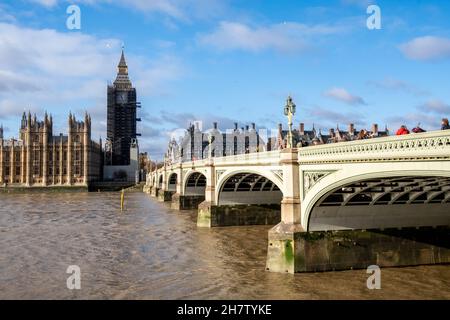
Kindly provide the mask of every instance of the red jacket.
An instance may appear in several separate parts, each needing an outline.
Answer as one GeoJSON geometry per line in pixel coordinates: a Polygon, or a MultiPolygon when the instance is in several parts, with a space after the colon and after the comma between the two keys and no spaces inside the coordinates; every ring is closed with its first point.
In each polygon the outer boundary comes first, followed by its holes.
{"type": "Polygon", "coordinates": [[[410,133],[408,129],[404,128],[401,128],[397,130],[396,135],[405,135],[410,133]]]}

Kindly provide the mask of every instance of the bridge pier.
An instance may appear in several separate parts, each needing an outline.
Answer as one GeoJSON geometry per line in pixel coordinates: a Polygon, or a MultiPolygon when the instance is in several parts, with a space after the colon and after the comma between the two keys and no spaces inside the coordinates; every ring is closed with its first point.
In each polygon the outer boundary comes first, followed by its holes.
{"type": "Polygon", "coordinates": [[[159,189],[155,186],[153,186],[150,191],[150,195],[154,197],[157,197],[158,195],[158,191],[159,189]]]}
{"type": "Polygon", "coordinates": [[[276,205],[227,205],[219,206],[211,205],[211,203],[203,202],[198,206],[198,215],[197,226],[202,227],[216,227],[233,226],[256,225],[274,225],[280,221],[280,207],[276,205]]]}
{"type": "Polygon", "coordinates": [[[294,273],[299,272],[311,272],[354,269],[364,269],[371,265],[377,265],[381,267],[392,267],[450,263],[450,227],[445,227],[431,228],[433,227],[373,230],[329,231],[304,232],[300,225],[281,223],[269,231],[267,264],[266,262],[266,270],[274,272],[294,273]]]}
{"type": "Polygon", "coordinates": [[[145,186],[144,184],[143,191],[143,192],[147,194],[151,194],[151,191],[152,187],[150,185],[146,184],[145,186]]]}
{"type": "Polygon", "coordinates": [[[174,193],[174,191],[170,191],[164,190],[160,189],[162,190],[158,190],[157,198],[159,202],[168,202],[172,201],[172,196],[174,193]]]}
{"type": "Polygon", "coordinates": [[[172,209],[181,210],[187,210],[198,209],[200,203],[201,203],[205,200],[205,196],[203,195],[181,195],[178,193],[174,193],[176,194],[173,194],[171,199],[172,203],[171,205],[172,209]]]}

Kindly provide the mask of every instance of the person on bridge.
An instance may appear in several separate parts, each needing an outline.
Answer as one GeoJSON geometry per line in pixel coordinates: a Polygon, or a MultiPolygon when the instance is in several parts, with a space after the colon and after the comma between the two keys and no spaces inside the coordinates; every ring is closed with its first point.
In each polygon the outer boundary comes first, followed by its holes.
{"type": "Polygon", "coordinates": [[[447,130],[450,129],[449,120],[447,118],[443,118],[442,121],[442,125],[441,129],[443,130],[447,130]]]}
{"type": "Polygon", "coordinates": [[[367,139],[370,138],[368,131],[364,129],[362,129],[357,136],[357,140],[367,139]]]}
{"type": "Polygon", "coordinates": [[[416,127],[412,129],[412,132],[415,133],[422,133],[427,131],[425,130],[420,127],[420,122],[416,127]]]}
{"type": "Polygon", "coordinates": [[[410,134],[410,132],[405,125],[403,125],[397,130],[396,135],[405,135],[410,134]]]}
{"type": "Polygon", "coordinates": [[[410,132],[407,128],[406,125],[403,125],[397,130],[396,135],[405,135],[410,134],[410,132]]]}

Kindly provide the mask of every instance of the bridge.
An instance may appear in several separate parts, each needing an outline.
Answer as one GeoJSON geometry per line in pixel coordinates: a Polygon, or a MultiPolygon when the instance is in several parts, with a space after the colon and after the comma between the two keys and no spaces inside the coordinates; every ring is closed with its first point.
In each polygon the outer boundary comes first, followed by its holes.
{"type": "Polygon", "coordinates": [[[198,227],[217,227],[264,224],[275,225],[269,232],[268,243],[267,270],[277,272],[303,272],[365,268],[372,264],[383,266],[401,266],[450,262],[450,130],[395,136],[231,156],[206,159],[167,165],[147,175],[146,191],[162,201],[170,201],[173,209],[198,209],[198,227]]]}

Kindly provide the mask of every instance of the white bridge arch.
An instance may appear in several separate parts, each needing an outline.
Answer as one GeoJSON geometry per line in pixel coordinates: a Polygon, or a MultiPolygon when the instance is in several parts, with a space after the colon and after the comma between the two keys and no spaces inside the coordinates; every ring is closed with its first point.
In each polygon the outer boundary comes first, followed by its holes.
{"type": "MultiPolygon", "coordinates": [[[[181,196],[188,196],[187,183],[192,174],[198,173],[205,176],[204,197],[209,206],[221,206],[220,194],[226,182],[235,175],[250,174],[258,175],[272,182],[282,192],[281,211],[282,224],[295,225],[306,231],[350,229],[380,227],[380,228],[401,227],[395,220],[388,222],[386,217],[376,221],[374,214],[360,217],[351,206],[355,207],[353,201],[362,197],[382,197],[384,191],[376,192],[369,188],[378,185],[376,180],[366,185],[354,186],[350,184],[376,179],[380,185],[392,178],[414,179],[403,184],[397,181],[398,192],[390,191],[394,196],[394,201],[383,206],[377,206],[377,210],[385,210],[385,216],[389,214],[389,206],[419,208],[418,204],[414,202],[416,198],[423,199],[425,193],[432,198],[437,191],[445,200],[450,197],[446,178],[450,177],[450,131],[446,130],[401,136],[394,136],[284,150],[231,156],[167,165],[149,174],[152,177],[146,180],[152,182],[151,188],[159,188],[162,193],[169,192],[169,178],[172,174],[177,173],[176,190],[170,190],[181,196]],[[324,217],[328,214],[328,222],[332,222],[331,216],[352,212],[347,218],[355,220],[366,218],[374,221],[374,223],[351,223],[347,226],[334,224],[315,220],[318,206],[326,195],[341,188],[351,188],[356,190],[353,195],[347,195],[339,209],[322,209],[324,217]],[[403,204],[395,204],[395,197],[406,197],[409,187],[414,188],[408,196],[413,197],[403,204]],[[441,179],[437,190],[432,178],[441,179]],[[163,180],[162,186],[157,185],[161,176],[163,180]],[[368,189],[374,194],[368,196],[368,189]]],[[[404,226],[421,226],[425,223],[433,226],[444,223],[450,224],[448,215],[441,215],[443,208],[448,208],[447,200],[432,206],[424,201],[424,205],[439,211],[436,217],[425,219],[413,215],[412,220],[418,219],[404,226]]],[[[372,210],[369,202],[365,209],[372,210]]],[[[407,221],[406,217],[398,217],[403,221],[407,221]]],[[[228,197],[227,204],[233,204],[228,197]]]]}

